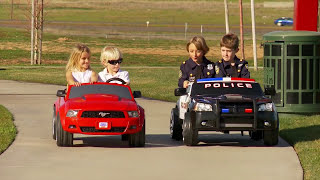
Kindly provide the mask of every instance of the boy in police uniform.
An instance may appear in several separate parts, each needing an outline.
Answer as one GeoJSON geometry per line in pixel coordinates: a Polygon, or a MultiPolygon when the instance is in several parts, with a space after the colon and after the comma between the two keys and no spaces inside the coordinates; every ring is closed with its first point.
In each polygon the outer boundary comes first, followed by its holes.
{"type": "Polygon", "coordinates": [[[205,40],[202,36],[195,36],[187,43],[186,48],[189,54],[190,58],[182,63],[180,67],[178,86],[180,87],[187,88],[189,83],[202,78],[210,78],[215,76],[215,74],[214,63],[208,60],[205,56],[205,55],[209,50],[205,40]]]}
{"type": "Polygon", "coordinates": [[[246,78],[250,78],[250,73],[248,70],[248,62],[242,59],[239,59],[236,55],[236,54],[239,50],[238,45],[239,47],[239,40],[237,36],[237,35],[231,33],[224,35],[220,41],[220,44],[222,59],[215,63],[215,70],[216,74],[215,77],[231,77],[246,78]]]}

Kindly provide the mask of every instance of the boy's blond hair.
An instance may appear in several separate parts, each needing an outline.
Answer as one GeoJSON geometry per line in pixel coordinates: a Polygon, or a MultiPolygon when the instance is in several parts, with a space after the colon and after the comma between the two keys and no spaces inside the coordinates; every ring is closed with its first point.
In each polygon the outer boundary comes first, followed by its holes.
{"type": "Polygon", "coordinates": [[[110,60],[115,60],[122,59],[122,54],[121,52],[118,48],[109,46],[106,46],[102,49],[100,59],[101,63],[106,62],[108,62],[110,60]]]}
{"type": "MultiPolygon", "coordinates": [[[[81,56],[83,52],[87,52],[90,56],[91,55],[91,51],[90,50],[86,45],[82,44],[79,44],[74,47],[72,52],[69,58],[69,60],[66,66],[66,71],[75,71],[79,70],[79,64],[81,56]]],[[[91,69],[90,65],[89,68],[90,69],[91,69]]]]}
{"type": "Polygon", "coordinates": [[[191,38],[189,42],[188,42],[186,46],[186,49],[189,53],[189,48],[190,44],[194,44],[198,50],[202,50],[204,54],[205,55],[209,50],[209,48],[206,43],[205,39],[201,36],[196,36],[192,38],[191,38]]]}
{"type": "Polygon", "coordinates": [[[224,47],[229,48],[235,50],[237,50],[239,46],[239,41],[238,36],[232,33],[229,33],[225,35],[221,38],[220,43],[220,47],[224,47]]]}

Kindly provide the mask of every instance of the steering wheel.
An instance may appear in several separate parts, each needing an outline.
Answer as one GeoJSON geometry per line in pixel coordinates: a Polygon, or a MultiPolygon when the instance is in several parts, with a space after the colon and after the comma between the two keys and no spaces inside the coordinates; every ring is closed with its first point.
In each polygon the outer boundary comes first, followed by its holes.
{"type": "Polygon", "coordinates": [[[106,83],[112,83],[110,82],[118,83],[119,85],[118,81],[119,82],[122,84],[126,84],[126,83],[123,79],[119,78],[111,78],[107,80],[106,83]],[[116,82],[114,82],[114,81],[115,81],[116,82]]]}

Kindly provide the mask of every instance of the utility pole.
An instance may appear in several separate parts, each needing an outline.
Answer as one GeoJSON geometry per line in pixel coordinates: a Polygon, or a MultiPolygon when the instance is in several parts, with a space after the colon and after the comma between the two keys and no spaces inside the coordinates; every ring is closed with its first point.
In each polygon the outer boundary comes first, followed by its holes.
{"type": "Polygon", "coordinates": [[[257,61],[257,57],[256,42],[255,24],[255,19],[254,4],[254,0],[251,0],[251,9],[252,25],[252,30],[253,46],[253,50],[254,66],[254,70],[256,71],[258,70],[257,61]]]}
{"type": "Polygon", "coordinates": [[[228,11],[228,7],[227,0],[224,0],[225,10],[225,18],[226,30],[226,34],[228,34],[230,30],[229,29],[229,22],[228,13],[229,15],[228,11]]]}
{"type": "Polygon", "coordinates": [[[242,59],[245,59],[244,49],[244,45],[243,32],[243,11],[242,4],[242,0],[239,0],[240,14],[240,43],[241,51],[242,59]]]}
{"type": "Polygon", "coordinates": [[[11,20],[13,20],[13,0],[11,0],[11,20]]]}

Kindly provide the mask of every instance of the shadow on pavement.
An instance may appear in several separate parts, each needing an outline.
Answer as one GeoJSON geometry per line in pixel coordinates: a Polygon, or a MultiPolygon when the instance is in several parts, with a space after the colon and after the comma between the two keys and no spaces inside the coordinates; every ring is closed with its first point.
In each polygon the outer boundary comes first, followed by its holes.
{"type": "MultiPolygon", "coordinates": [[[[199,134],[199,144],[195,147],[216,146],[223,146],[246,147],[269,147],[264,145],[263,140],[256,141],[251,139],[248,135],[241,136],[240,134],[199,134]]],[[[127,141],[122,141],[120,136],[85,136],[81,137],[74,137],[74,147],[93,147],[114,148],[130,148],[127,141]]],[[[169,147],[173,147],[184,146],[183,141],[178,141],[171,139],[170,134],[149,134],[151,135],[146,135],[146,139],[145,148],[154,148],[169,147]]],[[[279,137],[279,144],[275,146],[269,146],[272,147],[287,147],[291,146],[279,137]]]]}
{"type": "Polygon", "coordinates": [[[198,138],[200,142],[199,142],[198,146],[225,146],[244,147],[287,147],[291,146],[279,137],[279,141],[278,145],[274,146],[265,146],[263,140],[253,140],[247,135],[242,136],[239,134],[200,134],[198,138]]]}
{"type": "MultiPolygon", "coordinates": [[[[74,147],[89,147],[87,146],[94,147],[115,148],[130,148],[128,144],[128,141],[122,141],[120,135],[116,135],[114,136],[92,136],[74,137],[74,147]]],[[[168,134],[157,134],[153,135],[146,135],[146,139],[145,148],[164,147],[168,147],[183,146],[183,142],[182,141],[178,141],[172,140],[168,134]]]]}

